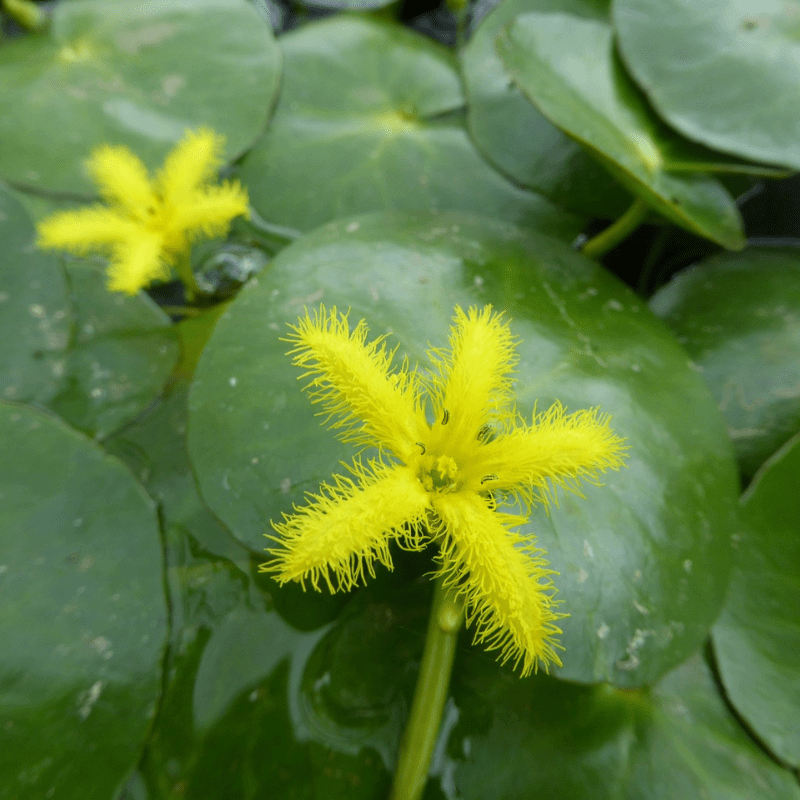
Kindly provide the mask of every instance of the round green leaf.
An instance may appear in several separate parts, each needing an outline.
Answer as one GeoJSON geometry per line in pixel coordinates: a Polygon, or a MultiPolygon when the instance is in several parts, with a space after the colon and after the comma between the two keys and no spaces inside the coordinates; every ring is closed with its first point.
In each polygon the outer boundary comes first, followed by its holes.
{"type": "Polygon", "coordinates": [[[676,137],[651,111],[615,57],[611,27],[603,21],[558,13],[547,14],[531,13],[520,16],[496,38],[498,52],[514,80],[528,98],[549,120],[588,148],[616,177],[654,209],[676,224],[731,249],[740,249],[744,244],[741,219],[733,199],[715,178],[698,172],[675,171],[669,162],[677,157],[682,170],[684,157],[676,152],[682,149],[676,137]]]}
{"type": "Polygon", "coordinates": [[[0,268],[0,340],[4,343],[0,349],[0,394],[7,399],[24,401],[52,397],[60,383],[58,365],[69,340],[71,319],[68,292],[63,273],[55,256],[36,249],[34,245],[35,233],[29,217],[14,194],[0,185],[0,268]]]}
{"type": "Polygon", "coordinates": [[[179,351],[174,330],[166,316],[144,292],[132,297],[107,291],[104,271],[87,262],[67,263],[67,273],[72,290],[74,329],[63,359],[59,391],[46,401],[46,405],[72,424],[97,438],[103,438],[126,422],[132,420],[160,394],[178,359],[179,351]]]}
{"type": "Polygon", "coordinates": [[[619,216],[629,201],[627,192],[579,145],[548,121],[525,97],[515,83],[510,81],[495,47],[495,38],[499,31],[519,15],[531,11],[565,11],[580,17],[606,19],[606,2],[594,0],[504,0],[483,19],[462,52],[461,59],[468,105],[467,112],[469,131],[481,153],[500,169],[518,182],[577,212],[603,218],[619,216]]]}
{"type": "Polygon", "coordinates": [[[797,491],[800,480],[800,437],[795,437],[767,463],[742,498],[747,533],[738,543],[731,586],[723,613],[713,629],[713,639],[719,670],[729,698],[736,709],[777,758],[796,767],[800,764],[800,730],[797,724],[800,713],[798,654],[800,650],[800,606],[798,588],[800,569],[800,539],[797,534],[797,521],[800,516],[800,496],[797,491]]]}
{"type": "Polygon", "coordinates": [[[681,273],[652,297],[650,308],[668,324],[700,369],[726,420],[742,472],[748,477],[794,433],[800,430],[800,260],[797,248],[750,248],[740,253],[715,256],[681,273]]]}
{"type": "Polygon", "coordinates": [[[614,416],[614,429],[631,443],[630,468],[606,476],[604,487],[586,485],[583,499],[568,495],[549,515],[536,508],[530,524],[560,575],[556,582],[570,618],[564,621],[564,676],[583,681],[608,680],[627,685],[644,683],[680,661],[699,646],[722,603],[730,562],[730,537],[737,487],[730,442],[709,393],[673,339],[624,285],[562,243],[503,224],[459,214],[377,214],[332,224],[295,242],[278,256],[269,269],[245,288],[220,319],[198,365],[190,398],[189,452],[204,500],[242,542],[256,551],[266,547],[270,519],[277,519],[353,458],[354,450],[320,427],[315,408],[300,389],[283,337],[305,307],[319,303],[351,309],[351,319],[367,319],[373,336],[391,332],[402,356],[425,370],[427,344],[444,345],[455,305],[490,304],[509,313],[514,333],[521,339],[517,407],[526,415],[559,399],[571,410],[599,405],[614,416]]]}
{"type": "Polygon", "coordinates": [[[178,347],[168,318],[145,294],[129,297],[107,291],[105,275],[96,265],[84,260],[69,261],[65,270],[60,267],[59,260],[36,249],[33,226],[14,195],[0,187],[0,236],[6,244],[0,253],[0,335],[4,342],[0,357],[0,389],[4,398],[48,407],[85,432],[100,439],[141,412],[159,395],[178,358],[178,347]]]}
{"type": "Polygon", "coordinates": [[[793,774],[777,766],[752,740],[726,706],[708,666],[699,655],[650,688],[632,691],[605,686],[583,687],[556,682],[542,676],[531,681],[497,680],[485,662],[465,662],[455,675],[453,695],[459,714],[448,740],[439,778],[443,787],[449,782],[465,800],[527,800],[532,797],[553,797],[562,800],[676,800],[680,798],[703,798],[707,800],[798,800],[800,792],[793,774]]]}
{"type": "Polygon", "coordinates": [[[463,122],[464,98],[454,56],[445,48],[400,26],[359,17],[333,17],[282,36],[285,67],[279,103],[268,130],[242,162],[241,177],[258,212],[270,222],[306,230],[341,216],[375,210],[450,209],[472,211],[550,230],[571,240],[580,230],[580,220],[558,210],[541,196],[521,190],[486,164],[470,141],[463,122]]]}
{"type": "MultiPolygon", "coordinates": [[[[281,617],[272,598],[262,592],[274,587],[261,576],[254,580],[246,552],[228,547],[225,557],[220,557],[220,536],[208,525],[209,511],[200,512],[196,495],[185,486],[186,471],[173,469],[178,460],[166,452],[159,459],[159,442],[150,440],[146,455],[155,457],[158,474],[152,488],[163,495],[168,522],[166,549],[173,624],[164,695],[141,766],[140,779],[153,798],[178,794],[194,798],[209,797],[254,800],[268,796],[325,800],[368,800],[388,794],[387,770],[372,751],[309,727],[319,716],[310,712],[309,691],[300,683],[309,655],[326,630],[318,621],[311,631],[301,631],[281,617]]],[[[160,427],[172,443],[176,438],[165,423],[174,419],[181,405],[176,394],[133,437],[139,441],[160,427]]],[[[324,600],[337,611],[340,603],[316,595],[309,600],[324,600]]]]}
{"type": "Polygon", "coordinates": [[[246,150],[264,126],[277,89],[280,51],[265,21],[247,0],[148,0],[136,3],[101,0],[73,0],[56,5],[48,34],[17,38],[0,49],[0,84],[5,88],[0,99],[0,174],[5,179],[42,189],[95,192],[82,167],[92,148],[102,143],[125,144],[154,169],[189,127],[210,126],[227,137],[226,155],[230,158],[246,150]]]}
{"type": "Polygon", "coordinates": [[[800,168],[800,116],[797,112],[798,86],[800,82],[800,33],[797,4],[770,0],[707,0],[702,3],[688,3],[683,0],[614,0],[613,17],[621,52],[633,75],[661,115],[678,130],[690,138],[727,152],[769,163],[800,168]]]}
{"type": "Polygon", "coordinates": [[[161,687],[161,661],[167,616],[162,587],[161,545],[154,505],[124,466],[58,420],[25,406],[1,403],[0,430],[4,456],[0,465],[0,584],[3,588],[3,612],[0,623],[2,733],[0,737],[0,799],[55,797],[108,800],[137,763],[161,687]]]}

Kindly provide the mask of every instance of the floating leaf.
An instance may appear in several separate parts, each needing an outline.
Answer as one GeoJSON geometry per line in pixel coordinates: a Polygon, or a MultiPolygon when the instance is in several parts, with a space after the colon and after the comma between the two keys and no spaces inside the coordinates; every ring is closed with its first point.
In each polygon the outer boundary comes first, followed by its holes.
{"type": "Polygon", "coordinates": [[[73,0],[56,5],[47,34],[17,38],[0,48],[0,83],[5,88],[0,98],[0,177],[36,188],[94,194],[95,189],[82,167],[92,148],[102,143],[125,144],[154,169],[189,127],[209,126],[226,136],[228,159],[248,148],[265,124],[279,83],[279,49],[266,22],[247,0],[148,0],[136,3],[101,0],[73,0]]]}
{"type": "Polygon", "coordinates": [[[6,243],[0,255],[0,335],[5,343],[0,356],[0,385],[4,398],[48,407],[88,434],[101,438],[137,415],[159,395],[178,357],[178,347],[167,317],[144,293],[131,298],[107,291],[105,273],[90,261],[69,261],[64,270],[57,259],[36,249],[33,225],[12,193],[0,189],[0,234],[6,243]]]}
{"type": "Polygon", "coordinates": [[[462,51],[461,58],[467,101],[467,117],[470,134],[483,155],[516,181],[575,211],[603,218],[612,218],[621,215],[630,201],[628,193],[576,142],[569,138],[532,106],[515,83],[510,80],[495,47],[495,37],[504,27],[521,14],[533,11],[559,11],[593,19],[607,19],[606,3],[595,0],[503,0],[484,17],[462,51]]]}
{"type": "Polygon", "coordinates": [[[559,595],[571,617],[564,621],[565,677],[583,681],[608,680],[624,685],[640,685],[680,662],[699,646],[721,606],[728,575],[737,486],[730,442],[709,393],[674,340],[623,285],[563,243],[502,224],[460,214],[377,214],[331,224],[287,247],[258,279],[247,286],[221,317],[198,364],[190,397],[189,451],[204,500],[242,542],[257,552],[266,547],[270,523],[352,459],[354,450],[320,427],[315,408],[301,390],[282,338],[304,309],[320,303],[351,310],[352,320],[367,319],[373,336],[391,332],[402,356],[427,369],[427,344],[445,341],[455,305],[490,304],[507,311],[521,344],[517,390],[519,411],[527,416],[558,398],[571,410],[596,406],[613,415],[613,428],[631,443],[630,468],[604,476],[605,487],[586,486],[584,499],[564,495],[559,509],[535,511],[530,525],[558,572],[559,595]]]}
{"type": "Polygon", "coordinates": [[[674,800],[678,798],[706,798],[710,800],[798,800],[800,792],[793,774],[780,768],[755,744],[728,709],[704,660],[698,655],[650,688],[630,691],[606,686],[583,687],[557,682],[542,676],[529,681],[497,680],[485,660],[462,663],[453,685],[454,715],[438,783],[453,787],[464,800],[524,800],[534,796],[556,797],[560,800],[674,800]]]}
{"type": "Polygon", "coordinates": [[[800,497],[796,489],[800,483],[800,438],[795,437],[760,470],[743,498],[743,517],[748,526],[746,534],[738,541],[734,571],[726,605],[713,630],[713,638],[719,669],[728,697],[737,711],[777,758],[796,767],[800,764],[800,732],[797,722],[800,712],[798,653],[800,649],[800,593],[797,588],[800,571],[800,539],[797,534],[797,521],[800,516],[800,497]]]}
{"type": "Polygon", "coordinates": [[[800,42],[798,38],[798,5],[794,2],[764,2],[760,0],[706,0],[701,3],[688,3],[681,0],[613,0],[613,18],[620,49],[628,67],[659,113],[675,128],[693,140],[742,157],[800,169],[800,116],[797,110],[797,88],[800,83],[800,42]]]}
{"type": "Polygon", "coordinates": [[[50,398],[61,384],[61,357],[68,344],[72,320],[67,285],[57,258],[34,247],[35,233],[30,219],[14,194],[0,185],[0,238],[3,242],[0,254],[0,336],[4,344],[0,350],[0,389],[4,398],[21,401],[50,398]]]}
{"type": "Polygon", "coordinates": [[[670,132],[648,107],[620,64],[614,52],[612,29],[605,22],[558,13],[548,14],[523,14],[497,37],[498,51],[512,77],[532,103],[553,123],[583,144],[627,187],[672,222],[732,249],[740,249],[744,244],[741,220],[733,199],[716,179],[700,172],[675,171],[670,161],[684,170],[686,157],[675,152],[680,149],[676,134],[670,132]]]}
{"type": "Polygon", "coordinates": [[[727,422],[742,472],[748,477],[794,433],[800,430],[800,262],[798,249],[752,247],[740,253],[716,256],[680,273],[654,295],[650,302],[651,309],[668,324],[700,369],[727,422]]]}
{"type": "Polygon", "coordinates": [[[580,220],[552,206],[544,197],[521,190],[487,165],[472,145],[463,123],[464,98],[454,56],[446,48],[397,25],[364,18],[341,16],[310,24],[281,38],[285,61],[281,95],[270,127],[242,163],[241,176],[259,213],[270,222],[307,230],[337,217],[375,210],[453,209],[477,212],[547,229],[570,240],[580,231],[580,220]]]}
{"type": "Polygon", "coordinates": [[[159,530],[153,503],[125,467],[75,431],[49,415],[22,405],[0,403],[0,434],[4,456],[0,465],[0,532],[2,559],[3,612],[0,622],[2,743],[0,747],[0,798],[62,797],[66,800],[105,800],[114,795],[139,759],[161,689],[161,658],[167,623],[159,530]]]}

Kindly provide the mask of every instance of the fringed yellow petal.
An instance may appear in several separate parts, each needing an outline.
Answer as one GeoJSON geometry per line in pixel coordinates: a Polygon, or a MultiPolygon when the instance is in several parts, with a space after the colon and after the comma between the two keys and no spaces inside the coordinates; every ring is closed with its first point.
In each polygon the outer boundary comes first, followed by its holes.
{"type": "Polygon", "coordinates": [[[117,204],[123,208],[134,218],[144,223],[155,214],[159,202],[152,187],[146,167],[127,147],[104,145],[95,150],[87,162],[87,168],[92,179],[96,183],[103,198],[112,204],[117,204]]]}
{"type": "Polygon", "coordinates": [[[451,333],[449,351],[432,350],[429,354],[439,373],[433,380],[434,409],[437,417],[431,442],[434,447],[445,447],[459,462],[473,451],[482,427],[505,415],[512,398],[510,376],[517,361],[516,342],[501,314],[493,313],[490,305],[480,310],[472,306],[467,313],[457,306],[451,333]]]}
{"type": "Polygon", "coordinates": [[[126,294],[133,295],[153,281],[159,279],[164,280],[169,277],[170,267],[161,259],[162,241],[158,235],[140,233],[134,238],[115,247],[114,257],[107,270],[109,290],[122,292],[126,294]]]}
{"type": "Polygon", "coordinates": [[[165,206],[169,208],[180,208],[191,204],[194,194],[205,184],[212,179],[221,165],[225,141],[224,137],[207,128],[201,128],[186,133],[184,137],[166,158],[164,166],[158,176],[157,185],[165,206]]]}
{"type": "Polygon", "coordinates": [[[440,561],[445,584],[457,590],[467,603],[467,625],[476,624],[475,641],[484,644],[487,650],[499,650],[502,663],[511,660],[527,676],[541,664],[546,671],[550,664],[562,665],[555,649],[560,648],[554,638],[562,632],[554,623],[565,615],[554,611],[554,589],[549,576],[556,573],[546,568],[548,563],[531,539],[513,533],[507,526],[519,525],[524,519],[499,513],[489,506],[486,499],[471,492],[438,495],[432,503],[442,522],[440,561]]]}
{"type": "Polygon", "coordinates": [[[286,338],[294,347],[290,352],[294,357],[294,364],[307,370],[300,377],[308,380],[306,387],[313,402],[320,402],[331,428],[338,430],[343,440],[388,449],[406,463],[427,427],[417,399],[418,390],[416,376],[410,373],[405,363],[395,372],[392,366],[393,351],[387,350],[384,336],[367,343],[368,327],[363,319],[351,331],[347,314],[340,314],[335,307],[329,311],[322,306],[312,316],[307,312],[286,338]]]}
{"type": "Polygon", "coordinates": [[[136,224],[117,212],[100,206],[95,206],[75,211],[58,212],[40,221],[37,227],[39,247],[50,249],[63,249],[81,255],[99,247],[104,248],[130,238],[138,228],[136,224]]]}
{"type": "Polygon", "coordinates": [[[555,498],[554,490],[560,486],[575,492],[579,480],[596,481],[598,473],[623,466],[626,451],[625,440],[616,436],[610,428],[610,416],[602,414],[596,409],[581,410],[568,415],[560,403],[556,402],[547,411],[533,417],[532,426],[522,425],[503,433],[479,449],[471,468],[472,487],[495,490],[511,490],[529,501],[549,502],[555,498]],[[491,480],[485,481],[485,476],[491,476],[491,480]]]}
{"type": "Polygon", "coordinates": [[[278,582],[300,581],[304,589],[307,579],[317,591],[322,580],[330,591],[347,590],[364,581],[367,575],[374,578],[374,562],[377,561],[392,569],[389,541],[399,538],[409,547],[416,549],[423,545],[420,527],[429,505],[428,495],[410,470],[373,464],[373,474],[368,474],[357,464],[355,471],[360,479],[359,485],[342,476],[334,476],[335,485],[323,484],[321,494],[308,494],[311,503],[273,526],[280,538],[272,537],[281,547],[270,551],[275,559],[261,566],[261,570],[275,575],[278,582]]]}
{"type": "Polygon", "coordinates": [[[248,194],[237,182],[208,187],[195,193],[186,205],[171,209],[170,227],[189,234],[200,233],[207,237],[226,235],[232,218],[242,215],[248,218],[248,194]]]}

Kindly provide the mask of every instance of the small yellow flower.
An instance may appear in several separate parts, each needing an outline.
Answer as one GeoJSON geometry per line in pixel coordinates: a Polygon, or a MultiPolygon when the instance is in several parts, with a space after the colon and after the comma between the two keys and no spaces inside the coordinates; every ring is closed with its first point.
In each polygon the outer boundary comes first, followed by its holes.
{"type": "Polygon", "coordinates": [[[187,253],[191,239],[201,234],[205,236],[226,235],[231,218],[248,214],[248,195],[238,183],[210,184],[222,162],[224,138],[205,128],[189,132],[168,156],[162,169],[154,179],[149,178],[145,165],[127,147],[104,145],[95,150],[87,162],[87,168],[107,205],[97,205],[76,211],[58,212],[38,224],[39,246],[67,250],[80,255],[96,249],[110,256],[108,289],[133,295],[154,280],[168,278],[176,258],[187,253]]]}
{"type": "Polygon", "coordinates": [[[383,336],[368,343],[366,322],[362,320],[351,331],[347,315],[323,308],[300,319],[286,340],[293,344],[293,363],[302,369],[312,401],[321,403],[328,423],[345,440],[361,447],[378,447],[379,457],[365,465],[357,458],[350,470],[356,480],[337,475],[293,515],[272,526],[280,536],[273,560],[261,566],[281,583],[308,580],[316,590],[322,579],[331,591],[347,590],[374,573],[375,560],[391,569],[390,541],[416,551],[432,541],[438,545],[439,574],[467,605],[467,624],[476,624],[475,638],[529,674],[541,664],[562,664],[555,650],[557,633],[554,590],[543,551],[535,546],[534,538],[513,531],[528,518],[501,512],[502,500],[517,501],[527,510],[533,502],[549,503],[558,485],[574,490],[579,477],[592,481],[599,471],[622,466],[625,447],[609,428],[609,417],[590,409],[567,415],[558,402],[527,425],[513,406],[512,373],[517,360],[516,343],[505,320],[490,308],[456,309],[448,349],[428,352],[435,369],[426,378],[409,369],[407,361],[395,370],[383,336]]]}

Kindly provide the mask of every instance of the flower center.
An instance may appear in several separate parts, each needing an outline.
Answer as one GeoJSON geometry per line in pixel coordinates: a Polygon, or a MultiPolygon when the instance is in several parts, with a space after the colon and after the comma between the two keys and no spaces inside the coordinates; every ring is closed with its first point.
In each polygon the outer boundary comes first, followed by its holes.
{"type": "Polygon", "coordinates": [[[456,491],[460,488],[458,480],[458,465],[452,457],[445,455],[438,456],[432,455],[422,457],[419,473],[419,477],[426,491],[445,493],[456,491]]]}

